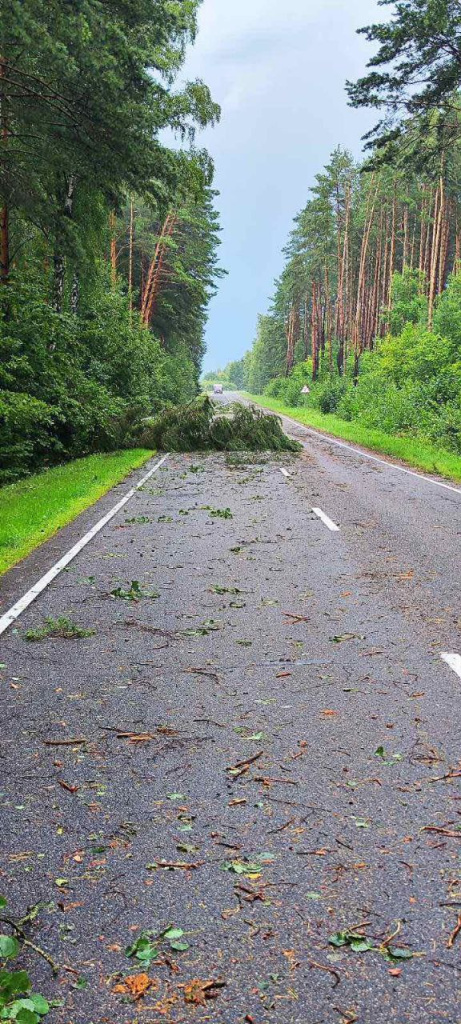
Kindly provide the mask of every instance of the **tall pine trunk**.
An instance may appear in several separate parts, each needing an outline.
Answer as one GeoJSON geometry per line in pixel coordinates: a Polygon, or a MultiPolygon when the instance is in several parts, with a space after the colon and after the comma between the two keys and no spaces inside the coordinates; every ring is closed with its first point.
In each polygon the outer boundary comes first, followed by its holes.
{"type": "Polygon", "coordinates": [[[354,371],[354,381],[358,378],[359,359],[364,347],[363,326],[366,310],[366,274],[370,235],[373,223],[375,206],[378,191],[377,187],[372,197],[372,190],[374,182],[372,178],[367,205],[367,209],[361,247],[357,289],[356,308],[353,329],[354,371]]]}
{"type": "Polygon", "coordinates": [[[133,259],[134,237],[134,207],[133,200],[131,197],[130,202],[130,211],[129,234],[129,251],[128,274],[128,290],[130,314],[133,309],[133,259]]]}
{"type": "Polygon", "coordinates": [[[428,328],[432,329],[435,298],[437,293],[438,277],[438,269],[440,261],[442,230],[445,210],[444,167],[444,160],[442,156],[441,169],[438,190],[438,201],[436,205],[437,212],[434,218],[432,244],[431,260],[429,284],[428,311],[428,328]]]}
{"type": "Polygon", "coordinates": [[[285,375],[288,377],[293,367],[294,363],[294,308],[291,306],[288,316],[286,328],[286,339],[287,343],[286,354],[286,358],[285,375]]]}
{"type": "MultiPolygon", "coordinates": [[[[9,282],[10,268],[9,222],[9,210],[7,201],[5,196],[3,207],[0,210],[0,283],[4,285],[9,282]]],[[[6,61],[4,57],[0,55],[0,114],[2,145],[6,148],[8,137],[8,123],[6,89],[4,83],[6,76],[6,61]]]]}
{"type": "Polygon", "coordinates": [[[111,283],[113,290],[116,286],[117,272],[117,262],[116,239],[116,216],[115,211],[111,211],[109,218],[110,242],[110,255],[111,283]]]}

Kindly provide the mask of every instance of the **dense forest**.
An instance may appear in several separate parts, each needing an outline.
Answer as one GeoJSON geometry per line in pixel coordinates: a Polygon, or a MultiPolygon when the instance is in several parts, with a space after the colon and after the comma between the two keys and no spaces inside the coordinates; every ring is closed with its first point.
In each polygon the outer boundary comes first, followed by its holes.
{"type": "Polygon", "coordinates": [[[196,80],[176,87],[188,43],[194,40],[199,0],[103,0],[81,0],[72,4],[51,0],[4,0],[1,13],[0,106],[2,157],[0,172],[0,480],[11,480],[35,468],[93,451],[109,450],[129,443],[135,423],[158,406],[191,398],[197,391],[208,302],[221,272],[216,261],[219,232],[212,185],[213,169],[207,153],[194,147],[195,130],[217,120],[220,113],[205,84],[196,80]]]}
{"type": "Polygon", "coordinates": [[[338,148],[312,188],[310,199],[296,218],[285,251],[286,262],[268,314],[260,316],[254,345],[243,360],[230,363],[221,375],[236,386],[257,394],[265,393],[292,406],[304,404],[389,431],[419,434],[451,450],[461,451],[461,227],[459,201],[461,164],[457,147],[437,158],[438,173],[417,174],[408,169],[383,167],[367,171],[356,165],[348,153],[338,148]],[[311,390],[307,399],[300,391],[306,383],[311,390]]]}
{"type": "Polygon", "coordinates": [[[381,109],[384,115],[366,139],[367,158],[360,166],[341,147],[334,151],[327,166],[317,175],[306,204],[296,217],[284,252],[285,264],[267,314],[260,316],[254,345],[242,360],[232,362],[219,374],[224,381],[255,394],[264,393],[289,406],[304,405],[392,433],[426,438],[451,451],[461,452],[461,170],[460,51],[450,40],[459,39],[461,21],[458,4],[443,0],[435,4],[412,0],[397,5],[392,21],[362,29],[369,40],[381,44],[367,76],[347,86],[351,104],[381,109]],[[300,393],[305,385],[311,390],[308,395],[300,393]]]}

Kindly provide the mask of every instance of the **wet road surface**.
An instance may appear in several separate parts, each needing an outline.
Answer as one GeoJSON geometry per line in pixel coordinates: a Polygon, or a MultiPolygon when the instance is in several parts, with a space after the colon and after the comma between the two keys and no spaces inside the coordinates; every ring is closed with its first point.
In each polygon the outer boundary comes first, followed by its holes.
{"type": "MultiPolygon", "coordinates": [[[[460,1021],[457,981],[461,935],[453,936],[461,912],[459,710],[461,680],[440,654],[460,651],[459,567],[461,495],[404,475],[305,434],[306,449],[298,456],[172,455],[146,485],[1,638],[2,752],[2,854],[1,890],[18,918],[30,904],[45,903],[27,934],[61,967],[56,979],[45,961],[27,951],[18,962],[28,967],[37,989],[60,1002],[49,1015],[50,1024],[109,1024],[206,1021],[216,1024],[431,1024],[460,1021]],[[151,943],[150,986],[134,1005],[124,978],[145,972],[145,962],[124,952],[146,930],[158,939],[151,943]],[[26,631],[40,629],[46,617],[65,616],[92,633],[84,638],[27,640],[26,631]],[[169,926],[184,932],[175,938],[161,936],[169,926]],[[333,531],[314,508],[340,529],[333,531]]],[[[126,482],[3,580],[2,612],[127,489],[126,482]]]]}

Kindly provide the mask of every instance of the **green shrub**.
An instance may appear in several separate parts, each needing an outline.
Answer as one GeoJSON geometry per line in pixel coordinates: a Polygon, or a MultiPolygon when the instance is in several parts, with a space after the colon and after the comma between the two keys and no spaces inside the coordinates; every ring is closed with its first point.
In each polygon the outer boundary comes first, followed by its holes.
{"type": "Polygon", "coordinates": [[[321,380],[312,386],[309,398],[309,404],[320,409],[324,413],[333,413],[337,411],[342,400],[350,387],[350,382],[345,378],[333,373],[329,373],[321,380]]]}
{"type": "Polygon", "coordinates": [[[311,385],[312,371],[311,360],[300,362],[295,366],[291,374],[287,377],[278,377],[268,383],[264,391],[268,396],[278,398],[287,405],[293,407],[301,406],[305,404],[305,397],[302,393],[303,386],[307,384],[311,385]]]}
{"type": "Polygon", "coordinates": [[[31,471],[37,461],[41,461],[50,450],[50,430],[54,421],[54,410],[45,403],[27,394],[19,392],[0,391],[0,483],[10,482],[31,471]]]}
{"type": "Polygon", "coordinates": [[[425,293],[425,274],[418,270],[412,270],[408,267],[401,273],[394,273],[392,280],[391,307],[389,311],[383,310],[383,318],[388,320],[391,334],[396,336],[400,334],[407,323],[419,324],[423,326],[427,323],[428,302],[425,293]]]}
{"type": "Polygon", "coordinates": [[[78,316],[54,311],[44,300],[42,279],[37,283],[32,277],[28,280],[12,281],[8,296],[8,315],[0,320],[0,483],[12,481],[34,470],[95,452],[106,452],[131,446],[135,425],[145,416],[160,408],[192,399],[196,393],[196,367],[184,343],[177,339],[167,352],[149,330],[142,325],[138,315],[130,311],[126,296],[105,286],[103,278],[82,298],[78,316]]]}

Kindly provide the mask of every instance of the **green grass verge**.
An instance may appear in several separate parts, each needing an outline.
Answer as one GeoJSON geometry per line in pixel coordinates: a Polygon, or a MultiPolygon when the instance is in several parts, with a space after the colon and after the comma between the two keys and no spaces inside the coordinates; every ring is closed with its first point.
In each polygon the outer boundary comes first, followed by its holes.
{"type": "Polygon", "coordinates": [[[153,453],[145,449],[134,449],[114,453],[91,455],[48,470],[15,483],[0,488],[0,574],[15,564],[95,502],[113,486],[121,481],[132,471],[147,461],[153,453]]]}
{"type": "Polygon", "coordinates": [[[355,421],[346,421],[333,414],[324,414],[315,409],[305,408],[292,408],[271,397],[242,393],[247,398],[264,407],[289,417],[303,424],[377,452],[382,453],[406,463],[410,466],[430,473],[434,473],[455,481],[461,481],[461,456],[439,448],[421,439],[393,436],[378,429],[368,428],[355,421]]]}

